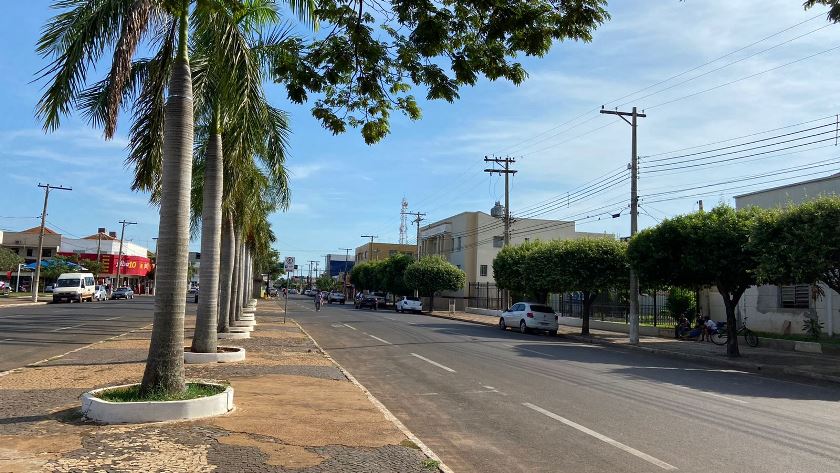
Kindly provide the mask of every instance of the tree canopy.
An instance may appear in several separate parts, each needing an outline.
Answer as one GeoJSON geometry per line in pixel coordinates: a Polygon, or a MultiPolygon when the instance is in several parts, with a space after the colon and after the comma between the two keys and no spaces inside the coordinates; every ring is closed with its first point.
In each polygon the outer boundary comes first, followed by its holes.
{"type": "Polygon", "coordinates": [[[465,273],[441,257],[437,256],[427,256],[409,265],[405,271],[405,282],[408,288],[415,290],[421,295],[427,296],[431,298],[430,310],[434,310],[434,296],[441,291],[457,291],[464,286],[466,279],[465,273]]]}
{"type": "Polygon", "coordinates": [[[317,279],[315,284],[319,290],[324,291],[333,291],[338,285],[338,281],[332,278],[329,274],[325,272],[320,275],[317,279]]]}
{"type": "MultiPolygon", "coordinates": [[[[519,245],[513,245],[502,248],[493,261],[492,265],[494,278],[498,287],[512,292],[512,299],[516,299],[528,293],[530,288],[527,283],[528,275],[526,269],[526,260],[531,253],[544,244],[538,242],[526,242],[519,245]]],[[[533,294],[527,294],[528,296],[537,296],[533,294]]]]}
{"type": "Polygon", "coordinates": [[[757,254],[754,245],[750,245],[750,239],[762,212],[756,208],[737,210],[725,205],[721,205],[708,212],[701,211],[664,220],[655,227],[643,230],[631,239],[628,250],[629,263],[638,271],[640,279],[663,285],[676,285],[684,287],[713,286],[719,291],[726,307],[729,334],[727,352],[730,356],[739,356],[737,341],[735,308],[744,292],[756,283],[755,270],[757,263],[757,254]]]}
{"type": "Polygon", "coordinates": [[[24,259],[18,255],[14,252],[4,247],[0,247],[0,271],[17,271],[18,265],[24,262],[24,259]]]}
{"type": "Polygon", "coordinates": [[[373,290],[380,289],[379,268],[380,262],[365,262],[354,265],[350,273],[350,279],[356,290],[373,290]]]}

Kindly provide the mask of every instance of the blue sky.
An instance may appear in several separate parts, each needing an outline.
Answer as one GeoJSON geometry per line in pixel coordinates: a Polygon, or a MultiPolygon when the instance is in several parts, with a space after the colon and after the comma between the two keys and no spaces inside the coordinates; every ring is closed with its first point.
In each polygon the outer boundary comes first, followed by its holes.
{"type": "MultiPolygon", "coordinates": [[[[828,126],[840,110],[838,86],[840,49],[805,58],[840,45],[839,26],[827,25],[819,10],[803,11],[798,0],[735,2],[723,0],[638,2],[614,0],[608,8],[613,18],[596,32],[593,43],[561,43],[544,58],[522,58],[531,77],[522,85],[486,81],[463,91],[455,103],[421,101],[423,120],[416,122],[394,115],[391,135],[378,145],[366,146],[356,130],[334,137],[310,117],[309,106],[288,103],[282,86],[268,85],[271,101],[291,113],[293,133],[288,164],[291,173],[292,207],[271,217],[281,253],[305,261],[365,243],[360,234],[378,234],[381,241],[397,241],[401,198],[407,198],[410,210],[427,213],[431,221],[466,211],[486,210],[503,197],[503,182],[482,172],[485,154],[509,155],[516,158],[511,204],[514,215],[579,220],[578,230],[626,235],[629,231],[629,184],[618,175],[571,204],[531,208],[625,167],[630,157],[630,128],[616,117],[598,114],[599,106],[646,109],[647,117],[639,120],[639,152],[643,166],[683,161],[651,161],[766,138],[818,125],[828,126]],[[681,152],[673,151],[805,122],[809,124],[681,152]]],[[[127,239],[152,247],[159,216],[145,195],[129,191],[131,171],[124,166],[127,120],[121,121],[117,139],[105,142],[100,133],[74,117],[65,120],[59,132],[45,134],[32,114],[42,85],[31,81],[44,62],[33,51],[41,26],[51,14],[46,2],[13,3],[0,21],[3,47],[0,51],[0,163],[0,229],[13,230],[36,225],[43,197],[37,182],[73,186],[73,191],[52,194],[47,225],[70,236],[86,236],[102,226],[114,231],[123,217],[140,223],[127,229],[127,239]]],[[[710,165],[676,169],[649,167],[640,174],[641,228],[655,224],[660,218],[697,209],[696,200],[703,199],[707,208],[745,192],[840,171],[840,149],[830,140],[806,146],[710,165]]],[[[831,138],[831,133],[789,145],[831,138]]],[[[786,145],[755,150],[773,151],[786,145]]]]}

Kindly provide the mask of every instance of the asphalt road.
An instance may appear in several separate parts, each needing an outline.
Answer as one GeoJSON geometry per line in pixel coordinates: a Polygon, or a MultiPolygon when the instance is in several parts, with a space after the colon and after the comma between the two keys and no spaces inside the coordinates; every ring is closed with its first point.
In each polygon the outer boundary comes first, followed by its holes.
{"type": "Polygon", "coordinates": [[[151,323],[153,314],[153,297],[139,296],[132,300],[121,300],[97,302],[52,304],[33,306],[13,307],[0,307],[0,372],[15,368],[66,352],[85,345],[124,333],[151,323]]]}
{"type": "Polygon", "coordinates": [[[409,428],[457,472],[651,472],[663,471],[710,472],[840,472],[840,388],[830,385],[807,384],[700,365],[636,351],[574,342],[542,335],[529,335],[427,316],[355,310],[348,306],[328,305],[317,314],[310,299],[291,298],[289,311],[322,347],[355,376],[409,428]]]}

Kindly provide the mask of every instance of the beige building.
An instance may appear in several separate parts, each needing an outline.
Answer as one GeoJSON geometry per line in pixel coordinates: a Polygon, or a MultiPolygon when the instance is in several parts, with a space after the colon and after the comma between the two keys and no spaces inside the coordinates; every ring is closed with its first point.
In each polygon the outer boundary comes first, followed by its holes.
{"type": "MultiPolygon", "coordinates": [[[[376,261],[383,260],[398,253],[406,254],[413,257],[416,256],[416,246],[414,245],[376,242],[361,245],[355,249],[355,264],[371,261],[376,261]]],[[[345,255],[340,255],[342,260],[345,255]]],[[[349,261],[353,261],[351,258],[349,261]]]]}
{"type": "MultiPolygon", "coordinates": [[[[24,259],[26,263],[31,263],[36,261],[37,257],[38,243],[40,231],[40,226],[16,232],[7,231],[1,233],[0,246],[6,247],[24,259]]],[[[47,258],[51,258],[57,254],[61,245],[62,236],[54,231],[45,227],[44,233],[42,257],[47,258]]]]}
{"type": "MultiPolygon", "coordinates": [[[[468,293],[470,284],[495,284],[492,265],[494,259],[504,245],[504,228],[503,219],[478,211],[461,213],[433,223],[421,228],[421,255],[440,255],[464,271],[466,275],[467,284],[465,288],[452,296],[463,296],[468,293]]],[[[515,245],[529,241],[544,240],[572,239],[584,237],[605,237],[603,233],[576,232],[574,221],[567,221],[536,219],[516,219],[512,222],[510,244],[515,245]]],[[[498,207],[493,212],[500,215],[498,207]]]]}
{"type": "MultiPolygon", "coordinates": [[[[765,285],[752,287],[744,293],[737,308],[737,314],[752,330],[768,332],[801,334],[804,320],[816,317],[824,326],[824,331],[829,335],[840,333],[840,295],[826,286],[820,285],[823,293],[822,297],[813,297],[820,291],[808,284],[797,284],[785,286],[765,285]]],[[[764,208],[782,207],[792,204],[798,204],[823,195],[840,195],[840,173],[831,176],[773,188],[741,195],[735,197],[736,208],[745,208],[753,206],[764,208]]],[[[710,289],[701,298],[701,305],[705,306],[703,311],[716,320],[725,320],[725,309],[721,298],[716,290],[710,289]]]]}

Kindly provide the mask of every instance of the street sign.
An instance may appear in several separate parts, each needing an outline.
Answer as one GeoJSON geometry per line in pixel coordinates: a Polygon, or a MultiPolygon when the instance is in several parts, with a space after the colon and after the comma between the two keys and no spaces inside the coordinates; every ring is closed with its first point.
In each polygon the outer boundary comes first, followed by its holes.
{"type": "Polygon", "coordinates": [[[295,267],[295,257],[290,256],[286,256],[288,257],[285,257],[284,268],[286,272],[290,272],[294,271],[295,267]]]}

